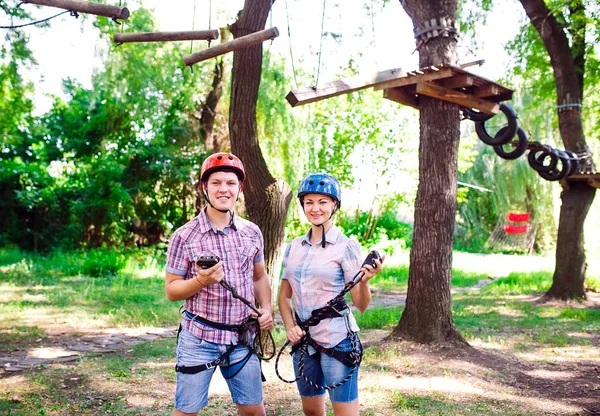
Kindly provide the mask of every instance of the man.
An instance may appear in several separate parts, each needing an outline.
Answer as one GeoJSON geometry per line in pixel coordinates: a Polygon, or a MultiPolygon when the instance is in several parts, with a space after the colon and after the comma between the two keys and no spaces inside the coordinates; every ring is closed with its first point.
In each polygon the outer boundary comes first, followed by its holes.
{"type": "Polygon", "coordinates": [[[238,294],[252,302],[258,300],[261,314],[257,321],[262,331],[273,328],[270,285],[263,258],[264,247],[262,234],[256,224],[233,215],[234,205],[243,189],[245,173],[241,160],[229,153],[216,153],[206,159],[201,167],[200,188],[208,204],[198,216],[177,230],[170,239],[167,257],[165,290],[168,298],[173,301],[185,300],[177,346],[177,382],[173,415],[195,415],[208,404],[208,390],[213,373],[218,365],[227,383],[233,400],[242,416],[266,415],[263,403],[260,361],[252,349],[253,332],[248,330],[247,319],[258,315],[218,283],[223,280],[238,290],[238,294]],[[195,263],[200,259],[218,255],[221,261],[204,270],[195,263]]]}

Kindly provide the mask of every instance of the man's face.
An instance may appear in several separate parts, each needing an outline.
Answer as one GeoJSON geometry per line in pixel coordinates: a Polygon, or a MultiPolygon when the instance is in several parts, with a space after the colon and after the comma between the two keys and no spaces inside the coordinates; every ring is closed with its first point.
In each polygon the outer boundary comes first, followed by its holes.
{"type": "Polygon", "coordinates": [[[213,206],[219,210],[232,210],[238,196],[240,189],[240,184],[238,176],[232,172],[228,172],[218,171],[210,175],[206,184],[206,192],[213,206]]]}

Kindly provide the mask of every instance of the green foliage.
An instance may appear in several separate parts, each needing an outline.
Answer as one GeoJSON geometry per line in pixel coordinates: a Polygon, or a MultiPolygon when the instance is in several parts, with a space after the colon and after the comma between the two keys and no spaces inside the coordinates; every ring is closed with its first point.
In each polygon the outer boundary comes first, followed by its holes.
{"type": "MultiPolygon", "coordinates": [[[[65,101],[55,97],[52,109],[35,123],[26,135],[21,131],[19,140],[4,148],[0,156],[0,188],[2,215],[2,239],[28,249],[47,250],[61,246],[66,247],[114,245],[148,245],[163,241],[169,230],[185,222],[192,216],[195,197],[193,173],[206,154],[206,148],[197,131],[192,116],[200,98],[190,84],[206,84],[207,67],[200,66],[193,73],[185,68],[180,58],[184,47],[171,44],[137,44],[109,49],[103,70],[94,76],[92,89],[88,90],[69,80],[64,81],[64,89],[69,98],[65,101]]],[[[156,25],[150,13],[144,9],[138,9],[128,22],[132,31],[153,31],[156,25]]],[[[101,17],[95,23],[106,37],[119,28],[106,19],[101,17]]]]}
{"type": "Polygon", "coordinates": [[[388,210],[382,213],[381,216],[374,221],[371,217],[372,213],[366,212],[360,212],[358,217],[347,215],[340,215],[336,221],[336,225],[343,229],[345,234],[356,238],[362,246],[366,247],[377,246],[381,241],[399,240],[401,248],[410,248],[412,244],[412,236],[413,230],[411,225],[403,223],[396,218],[395,212],[388,210]]]}
{"type": "Polygon", "coordinates": [[[102,276],[116,275],[122,270],[123,270],[127,262],[125,256],[115,249],[110,249],[103,248],[99,249],[93,249],[85,253],[85,259],[81,267],[81,274],[95,277],[102,276]]]}

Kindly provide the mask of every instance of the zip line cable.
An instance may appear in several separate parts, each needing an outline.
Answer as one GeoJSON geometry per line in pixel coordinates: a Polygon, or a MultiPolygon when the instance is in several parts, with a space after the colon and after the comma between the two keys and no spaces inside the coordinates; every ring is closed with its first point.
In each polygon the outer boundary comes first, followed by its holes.
{"type": "Polygon", "coordinates": [[[294,63],[293,52],[291,36],[290,22],[289,15],[288,4],[288,0],[285,0],[286,15],[287,23],[287,29],[289,46],[290,56],[295,86],[298,88],[298,84],[296,75],[296,71],[294,63]]]}
{"type": "MultiPolygon", "coordinates": [[[[194,0],[193,8],[192,25],[192,32],[195,28],[195,24],[196,10],[196,0],[194,0]]],[[[189,54],[192,54],[193,50],[193,40],[191,40],[190,43],[190,49],[189,54]]],[[[210,29],[210,22],[209,24],[209,31],[210,29]]],[[[210,11],[209,14],[210,16],[210,11]]]]}
{"type": "Polygon", "coordinates": [[[67,10],[59,13],[53,16],[40,20],[19,25],[5,26],[0,26],[0,29],[15,29],[44,23],[50,20],[60,16],[66,13],[70,13],[70,15],[76,18],[80,15],[76,12],[67,10]]]}
{"type": "Polygon", "coordinates": [[[326,4],[326,0],[323,0],[323,5],[322,16],[320,40],[318,59],[317,72],[314,87],[312,88],[317,89],[320,73],[321,62],[322,48],[323,41],[324,25],[325,16],[326,4]]]}

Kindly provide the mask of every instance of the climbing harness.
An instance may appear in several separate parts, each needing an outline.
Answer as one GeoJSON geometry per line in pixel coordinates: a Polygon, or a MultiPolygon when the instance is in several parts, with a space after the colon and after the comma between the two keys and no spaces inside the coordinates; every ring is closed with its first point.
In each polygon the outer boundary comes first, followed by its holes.
{"type": "MultiPolygon", "coordinates": [[[[294,383],[301,378],[315,388],[320,389],[332,390],[341,386],[349,380],[358,368],[362,359],[362,346],[356,332],[350,331],[348,336],[351,346],[351,350],[347,352],[342,352],[332,348],[326,348],[320,345],[309,336],[309,327],[318,325],[323,319],[343,317],[350,313],[345,297],[348,292],[362,280],[364,273],[360,270],[344,287],[339,294],[327,302],[326,306],[313,310],[309,318],[302,321],[295,311],[296,324],[306,333],[299,342],[292,346],[292,354],[299,351],[298,376],[292,380],[285,380],[279,372],[279,360],[285,349],[290,343],[289,339],[284,343],[277,356],[275,364],[275,370],[278,378],[286,383],[294,383]],[[351,369],[350,373],[342,380],[331,385],[318,385],[304,374],[305,356],[310,355],[308,349],[309,345],[318,352],[312,356],[317,360],[319,354],[325,354],[339,361],[351,369]]],[[[368,255],[361,267],[368,264],[376,268],[375,259],[381,261],[381,257],[377,251],[373,250],[368,255]]]]}
{"type": "MultiPolygon", "coordinates": [[[[243,368],[247,363],[254,352],[262,360],[256,349],[257,339],[260,333],[256,333],[253,346],[251,343],[253,333],[252,328],[259,328],[257,318],[248,318],[245,322],[240,325],[228,325],[208,320],[198,315],[193,314],[185,310],[181,311],[182,318],[219,330],[224,330],[233,332],[238,335],[238,344],[233,344],[229,346],[225,353],[218,358],[210,362],[204,364],[193,366],[183,366],[175,365],[176,372],[180,372],[186,374],[194,374],[220,366],[225,369],[237,366],[239,367],[236,372],[223,378],[229,379],[235,377],[243,368]],[[229,357],[237,347],[248,347],[248,352],[244,358],[235,363],[229,363],[229,357]]],[[[177,341],[182,330],[182,326],[180,323],[177,336],[177,341]]],[[[261,373],[262,380],[266,381],[265,376],[261,373]]]]}

